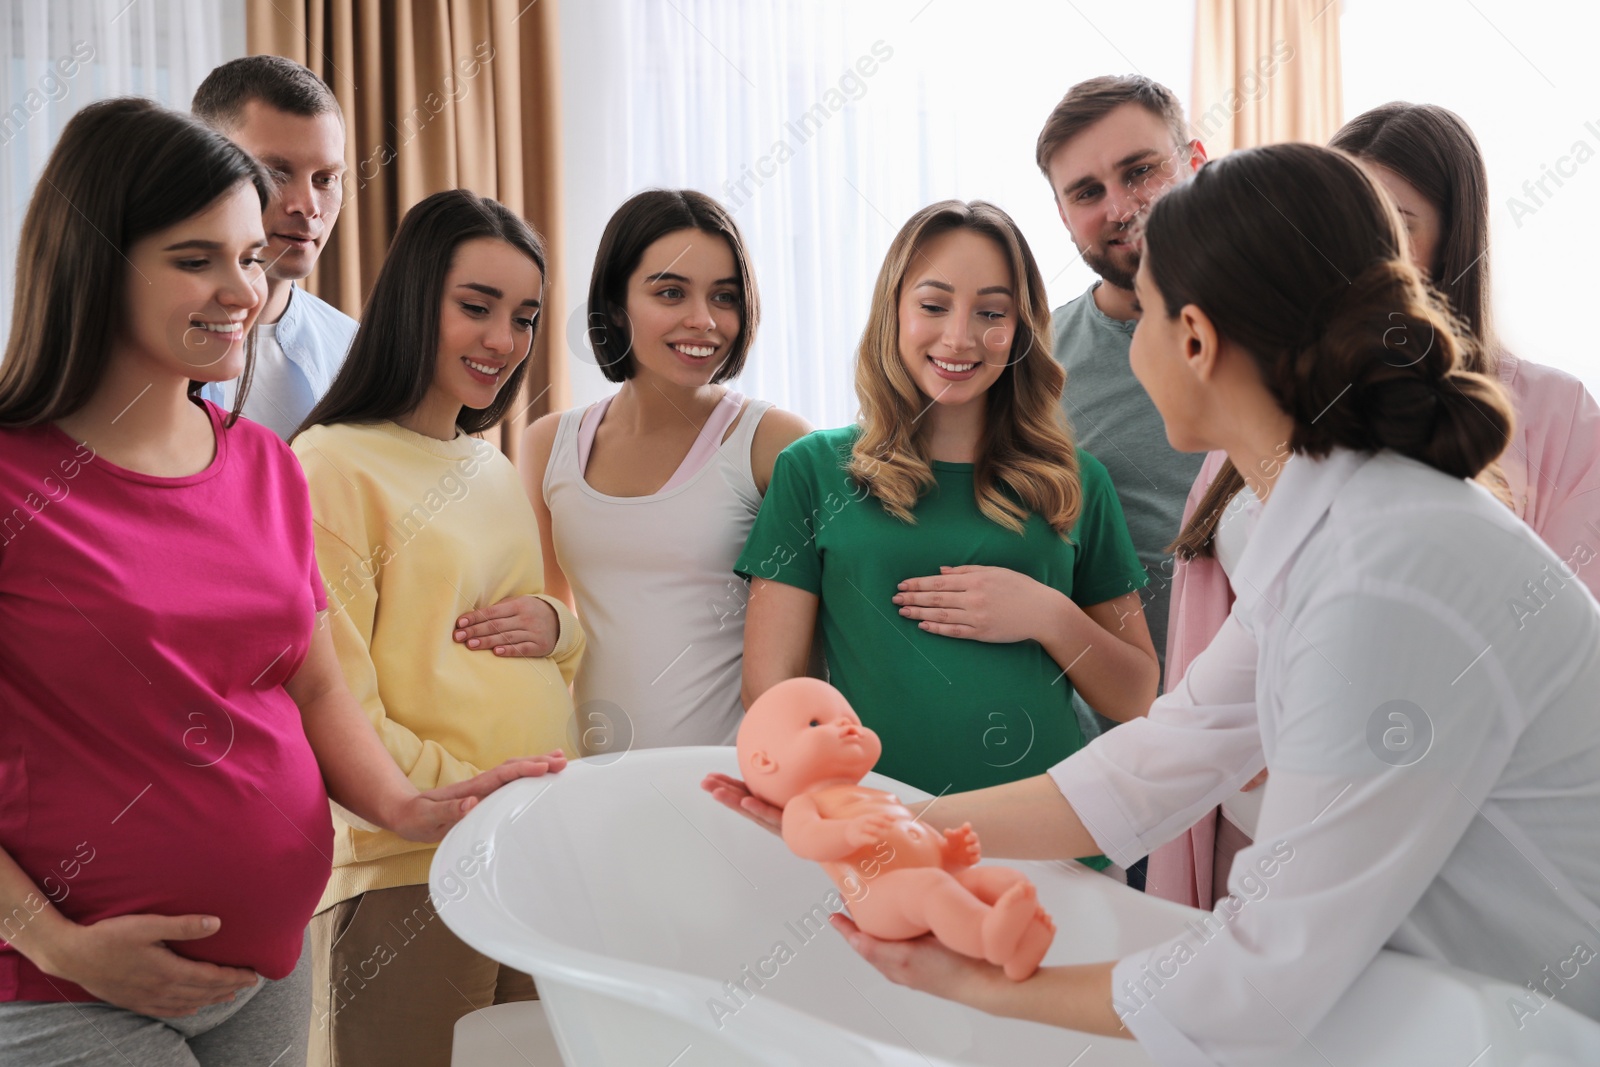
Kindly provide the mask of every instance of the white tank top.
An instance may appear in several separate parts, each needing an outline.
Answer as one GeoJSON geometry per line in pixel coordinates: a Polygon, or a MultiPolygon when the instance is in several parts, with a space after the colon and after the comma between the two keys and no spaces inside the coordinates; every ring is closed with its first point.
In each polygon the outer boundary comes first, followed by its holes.
{"type": "Polygon", "coordinates": [[[583,408],[562,414],[543,483],[557,560],[572,589],[589,641],[574,687],[580,733],[587,754],[679,745],[732,744],[743,713],[740,691],[746,583],[732,572],[762,501],[752,475],[751,448],[755,430],[771,403],[751,400],[732,433],[697,471],[682,480],[675,475],[665,490],[643,497],[614,497],[598,492],[583,479],[579,443],[583,408]]]}

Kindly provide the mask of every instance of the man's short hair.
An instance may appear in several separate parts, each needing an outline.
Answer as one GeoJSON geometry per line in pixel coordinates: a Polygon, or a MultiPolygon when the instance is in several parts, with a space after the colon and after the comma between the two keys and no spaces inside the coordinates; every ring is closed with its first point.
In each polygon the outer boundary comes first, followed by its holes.
{"type": "Polygon", "coordinates": [[[217,67],[208,74],[195,93],[191,108],[193,114],[214,128],[225,131],[243,123],[245,105],[255,100],[287,113],[309,117],[327,113],[336,114],[343,123],[342,109],[330,87],[307,67],[290,59],[273,55],[254,55],[230,61],[217,67]]]}
{"type": "Polygon", "coordinates": [[[1181,103],[1171,90],[1150,78],[1140,75],[1117,75],[1092,78],[1072,86],[1050,114],[1038,138],[1036,149],[1036,164],[1048,179],[1050,159],[1062,145],[1121,105],[1135,102],[1165,122],[1172,134],[1174,145],[1181,149],[1190,141],[1181,103]]]}

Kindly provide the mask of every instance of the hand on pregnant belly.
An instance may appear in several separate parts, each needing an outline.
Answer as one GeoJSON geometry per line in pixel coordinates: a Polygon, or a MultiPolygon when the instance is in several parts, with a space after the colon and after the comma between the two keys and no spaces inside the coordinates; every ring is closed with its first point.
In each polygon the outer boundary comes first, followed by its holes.
{"type": "Polygon", "coordinates": [[[921,629],[944,636],[995,643],[1013,643],[1038,638],[1047,609],[1043,601],[1055,592],[1034,579],[1008,568],[986,566],[940,567],[940,575],[908,579],[900,583],[892,599],[902,617],[917,621],[921,629]]]}
{"type": "Polygon", "coordinates": [[[187,959],[176,954],[165,943],[208,938],[220,928],[220,921],[210,916],[125,915],[82,926],[57,915],[54,927],[38,931],[26,949],[36,965],[47,974],[73,982],[107,1003],[143,1014],[160,1017],[187,1016],[208,1005],[231,1000],[236,993],[257,983],[256,972],[187,959]]]}
{"type": "Polygon", "coordinates": [[[541,776],[563,770],[567,761],[560,749],[542,756],[512,759],[462,782],[415,794],[407,800],[397,814],[384,821],[384,825],[406,839],[421,842],[437,842],[482,799],[503,785],[520,778],[541,776]]]}
{"type": "Polygon", "coordinates": [[[559,640],[559,617],[549,603],[533,595],[519,595],[506,598],[488,607],[467,612],[455,620],[454,640],[475,651],[492,651],[499,656],[543,658],[551,654],[559,640]]]}

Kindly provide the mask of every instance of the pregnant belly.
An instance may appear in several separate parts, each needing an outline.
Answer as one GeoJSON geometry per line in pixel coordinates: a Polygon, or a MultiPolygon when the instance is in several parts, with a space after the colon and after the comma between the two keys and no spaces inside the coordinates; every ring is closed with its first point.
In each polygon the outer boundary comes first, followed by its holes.
{"type": "Polygon", "coordinates": [[[36,790],[28,834],[29,846],[14,856],[67,917],[84,924],[127,914],[210,915],[220,919],[219,931],[207,938],[170,944],[175,952],[194,959],[251,969],[273,980],[289,974],[299,957],[305,928],[329,877],[332,852],[332,826],[327,797],[316,763],[302,737],[303,754],[279,751],[267,764],[174,768],[164,776],[142,767],[131,780],[125,772],[99,783],[79,782],[72,790],[36,790]]]}

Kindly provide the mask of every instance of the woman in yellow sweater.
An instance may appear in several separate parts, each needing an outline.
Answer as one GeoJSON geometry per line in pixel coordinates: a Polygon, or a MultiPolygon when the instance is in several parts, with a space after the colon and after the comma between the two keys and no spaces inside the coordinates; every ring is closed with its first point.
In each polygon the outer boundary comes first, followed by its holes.
{"type": "MultiPolygon", "coordinates": [[[[537,325],[545,272],[543,243],[523,220],[495,201],[455,189],[424,199],[405,216],[374,287],[343,370],[292,441],[310,485],[318,563],[328,590],[330,626],[345,678],[401,769],[422,789],[454,783],[511,757],[558,750],[573,714],[568,688],[584,648],[584,633],[569,608],[544,592],[541,548],[536,520],[512,464],[494,447],[471,435],[495,426],[518,395],[537,325]],[[545,606],[534,658],[480,657],[452,640],[452,622],[461,612],[519,594],[536,594],[545,606]]],[[[434,848],[364,828],[336,810],[334,873],[312,925],[314,992],[310,1065],[448,1065],[454,1021],[478,1007],[535,997],[531,979],[471,950],[439,921],[425,886],[434,848]]]]}

